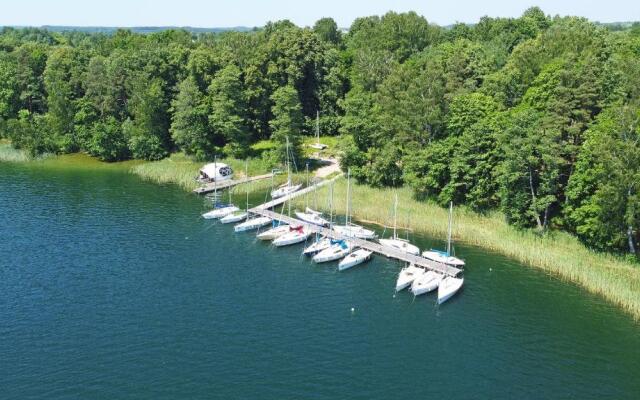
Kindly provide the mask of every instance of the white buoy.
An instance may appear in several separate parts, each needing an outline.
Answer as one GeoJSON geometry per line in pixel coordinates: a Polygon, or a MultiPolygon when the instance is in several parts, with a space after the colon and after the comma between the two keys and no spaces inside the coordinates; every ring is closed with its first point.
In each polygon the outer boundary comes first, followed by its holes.
{"type": "Polygon", "coordinates": [[[351,309],[352,314],[353,313],[355,312],[355,308],[353,306],[351,309]]]}

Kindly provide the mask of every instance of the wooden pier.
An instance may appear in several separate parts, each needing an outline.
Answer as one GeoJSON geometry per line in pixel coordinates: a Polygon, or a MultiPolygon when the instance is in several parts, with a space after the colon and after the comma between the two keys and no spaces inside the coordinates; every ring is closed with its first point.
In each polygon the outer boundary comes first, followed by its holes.
{"type": "Polygon", "coordinates": [[[270,173],[269,174],[247,177],[242,179],[234,180],[232,179],[219,182],[213,182],[207,183],[193,190],[194,193],[199,194],[204,194],[227,188],[229,188],[241,184],[270,178],[274,175],[270,173]]]}
{"type": "Polygon", "coordinates": [[[260,205],[254,208],[249,210],[250,212],[259,213],[254,210],[266,210],[272,208],[276,206],[284,203],[289,200],[311,192],[336,180],[343,176],[341,172],[340,174],[328,180],[323,180],[313,185],[311,185],[305,188],[281,197],[272,200],[266,203],[260,205]]]}
{"type": "Polygon", "coordinates": [[[326,180],[298,191],[255,207],[249,210],[251,213],[263,216],[294,226],[304,226],[307,230],[330,238],[336,240],[346,239],[355,246],[366,249],[389,258],[391,258],[414,264],[423,268],[435,271],[448,276],[456,276],[463,271],[458,268],[434,261],[420,256],[409,254],[393,247],[383,245],[379,243],[358,238],[346,237],[331,229],[312,224],[275,212],[270,209],[291,199],[308,193],[337,179],[342,175],[334,177],[330,180],[326,180]]]}

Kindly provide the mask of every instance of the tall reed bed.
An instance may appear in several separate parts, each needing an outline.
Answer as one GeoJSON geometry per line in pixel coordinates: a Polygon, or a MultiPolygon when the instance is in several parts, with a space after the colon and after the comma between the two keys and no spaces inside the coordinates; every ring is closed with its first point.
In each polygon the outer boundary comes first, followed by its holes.
{"type": "Polygon", "coordinates": [[[22,150],[17,149],[13,148],[9,142],[0,142],[0,162],[24,162],[32,160],[27,153],[22,150]]]}
{"type": "MultiPolygon", "coordinates": [[[[562,279],[575,283],[619,306],[640,320],[640,267],[611,255],[595,252],[585,247],[574,237],[566,233],[554,231],[541,236],[534,231],[517,229],[507,224],[501,214],[496,212],[486,215],[481,215],[463,207],[456,207],[454,211],[453,238],[457,241],[484,248],[506,256],[532,267],[539,268],[562,279]]],[[[430,202],[419,201],[413,198],[411,190],[407,188],[393,189],[378,189],[352,183],[352,212],[355,219],[388,225],[395,192],[399,197],[398,215],[410,215],[410,227],[415,231],[438,237],[446,237],[448,224],[448,210],[430,202]]],[[[334,185],[333,207],[335,212],[342,214],[346,213],[346,181],[340,178],[334,185]]],[[[328,187],[322,187],[317,193],[319,206],[324,210],[328,210],[328,187]]],[[[301,206],[305,200],[299,197],[296,201],[301,206]]]]}
{"type": "MultiPolygon", "coordinates": [[[[199,183],[195,181],[199,170],[207,162],[196,161],[191,158],[180,153],[176,153],[162,160],[151,162],[147,162],[132,167],[131,172],[139,176],[144,179],[161,184],[176,184],[185,189],[190,191],[198,187],[199,183]]],[[[270,171],[266,162],[258,158],[254,158],[247,161],[247,165],[249,176],[253,175],[264,174],[270,171]]],[[[234,159],[221,159],[217,162],[229,164],[234,171],[234,178],[242,178],[245,174],[245,161],[234,159]]]]}

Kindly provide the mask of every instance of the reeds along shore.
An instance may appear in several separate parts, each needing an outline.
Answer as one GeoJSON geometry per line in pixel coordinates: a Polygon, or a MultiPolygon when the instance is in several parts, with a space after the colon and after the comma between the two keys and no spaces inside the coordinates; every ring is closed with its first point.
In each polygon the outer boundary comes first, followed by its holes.
{"type": "MultiPolygon", "coordinates": [[[[584,246],[574,237],[566,233],[554,231],[542,236],[532,231],[517,229],[507,224],[501,214],[496,212],[488,215],[481,215],[462,207],[455,207],[453,234],[454,240],[486,249],[504,255],[529,266],[539,268],[567,281],[575,283],[617,305],[633,316],[636,320],[640,320],[640,267],[613,256],[592,251],[584,246]]],[[[432,202],[418,201],[414,199],[409,188],[397,189],[399,200],[398,215],[411,215],[411,228],[416,232],[427,234],[436,237],[446,237],[448,211],[432,202]]],[[[356,219],[384,223],[388,221],[393,194],[396,189],[380,189],[352,183],[352,211],[356,219]]],[[[342,178],[335,184],[333,203],[335,212],[343,215],[346,211],[346,181],[342,178]]],[[[318,190],[318,205],[324,209],[328,210],[328,187],[318,190]]],[[[298,198],[297,203],[303,202],[305,198],[298,198]]]]}
{"type": "MultiPolygon", "coordinates": [[[[204,162],[198,162],[180,153],[176,153],[167,158],[159,161],[149,162],[134,166],[130,171],[146,180],[161,184],[166,184],[170,183],[178,185],[186,190],[190,191],[194,189],[199,185],[195,180],[199,170],[203,166],[204,162]]],[[[267,173],[269,169],[265,164],[264,160],[257,158],[248,159],[248,172],[250,176],[267,173]]],[[[219,162],[228,164],[233,168],[235,177],[240,178],[244,176],[245,164],[244,160],[230,159],[220,159],[219,162]]],[[[253,190],[259,190],[260,186],[255,189],[253,190]]]]}
{"type": "MultiPolygon", "coordinates": [[[[608,254],[594,252],[582,245],[575,237],[563,232],[552,232],[541,236],[532,231],[520,230],[508,225],[499,213],[480,215],[460,206],[455,208],[454,240],[486,249],[504,255],[529,266],[539,268],[567,281],[575,283],[617,305],[633,316],[636,320],[640,320],[640,267],[608,254]]],[[[133,165],[130,170],[144,179],[163,184],[170,183],[177,184],[189,191],[197,186],[194,177],[202,164],[181,155],[174,155],[170,158],[159,161],[133,165]]],[[[433,203],[415,200],[408,188],[397,189],[399,197],[399,215],[411,215],[411,228],[416,232],[438,237],[446,237],[448,211],[433,203]]],[[[394,189],[381,189],[352,184],[352,211],[355,219],[384,223],[388,220],[394,189]]],[[[334,211],[339,214],[346,213],[346,179],[339,179],[334,186],[334,211]]],[[[0,143],[0,161],[30,161],[22,152],[14,150],[7,143],[0,143]]],[[[328,212],[328,186],[318,190],[318,207],[328,212]]],[[[271,184],[270,180],[249,183],[249,190],[253,192],[269,190],[271,184]]],[[[259,159],[249,161],[249,174],[264,173],[264,167],[259,159]]],[[[238,160],[219,160],[231,165],[242,176],[245,162],[238,160]]],[[[233,189],[233,193],[244,193],[246,186],[240,185],[233,189]]],[[[304,173],[295,175],[296,181],[305,181],[304,173]]],[[[295,200],[300,205],[304,205],[304,196],[295,200]]],[[[281,182],[286,178],[279,176],[275,182],[281,182]]]]}

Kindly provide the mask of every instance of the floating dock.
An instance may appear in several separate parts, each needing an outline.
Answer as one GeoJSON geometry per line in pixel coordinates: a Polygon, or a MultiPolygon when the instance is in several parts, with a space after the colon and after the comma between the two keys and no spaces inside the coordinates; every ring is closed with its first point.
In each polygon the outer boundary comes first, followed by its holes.
{"type": "Polygon", "coordinates": [[[435,271],[445,275],[454,277],[461,273],[461,269],[454,267],[425,258],[421,256],[412,255],[390,246],[385,246],[379,243],[367,240],[356,238],[346,237],[331,229],[312,224],[275,212],[270,209],[291,199],[308,193],[322,186],[326,185],[342,176],[340,175],[328,180],[322,181],[316,184],[250,209],[250,213],[265,216],[272,219],[286,223],[292,226],[303,226],[309,231],[323,235],[335,240],[347,240],[357,247],[363,248],[387,257],[414,264],[423,268],[435,271]]]}
{"type": "Polygon", "coordinates": [[[261,180],[273,177],[273,174],[270,173],[268,174],[248,177],[246,178],[235,180],[232,179],[219,182],[213,182],[207,183],[193,190],[194,193],[199,194],[205,194],[213,192],[217,190],[228,188],[244,183],[261,180]]]}

